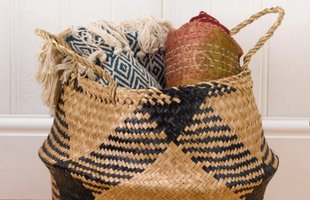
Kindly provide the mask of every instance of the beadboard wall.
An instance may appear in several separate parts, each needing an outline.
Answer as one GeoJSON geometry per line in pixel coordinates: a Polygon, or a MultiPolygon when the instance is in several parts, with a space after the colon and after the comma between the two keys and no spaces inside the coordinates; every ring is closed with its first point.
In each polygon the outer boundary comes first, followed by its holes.
{"type": "MultiPolygon", "coordinates": [[[[264,125],[269,144],[277,153],[280,157],[280,169],[270,184],[266,196],[266,200],[308,200],[310,195],[309,187],[310,183],[310,158],[310,127],[309,123],[310,113],[310,66],[310,1],[304,0],[293,1],[285,0],[178,0],[105,0],[0,0],[0,95],[0,199],[50,199],[49,173],[37,156],[37,150],[47,135],[52,119],[47,116],[47,109],[40,103],[41,89],[35,80],[35,74],[38,68],[37,57],[42,40],[34,35],[34,28],[42,28],[54,34],[72,25],[85,24],[90,21],[98,19],[106,19],[119,22],[123,20],[135,18],[144,12],[159,18],[171,19],[176,28],[188,21],[191,17],[198,14],[200,10],[204,10],[213,15],[229,28],[233,27],[244,19],[266,7],[281,5],[286,11],[285,20],[274,36],[252,60],[251,65],[254,82],[254,91],[258,105],[264,119],[264,125]]],[[[238,34],[236,38],[246,52],[254,45],[257,40],[275,20],[276,16],[268,16],[258,21],[238,34]]]]}

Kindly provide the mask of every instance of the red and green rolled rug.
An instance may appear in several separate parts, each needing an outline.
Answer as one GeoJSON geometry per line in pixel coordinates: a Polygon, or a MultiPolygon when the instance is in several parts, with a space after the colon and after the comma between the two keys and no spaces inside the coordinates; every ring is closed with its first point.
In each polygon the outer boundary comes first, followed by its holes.
{"type": "Polygon", "coordinates": [[[214,18],[203,11],[197,16],[192,18],[189,23],[185,24],[178,29],[172,29],[168,32],[166,48],[166,58],[165,56],[166,72],[165,76],[166,82],[166,87],[189,85],[201,82],[213,80],[237,74],[241,71],[239,60],[242,54],[242,50],[235,40],[230,35],[229,30],[214,18]]]}

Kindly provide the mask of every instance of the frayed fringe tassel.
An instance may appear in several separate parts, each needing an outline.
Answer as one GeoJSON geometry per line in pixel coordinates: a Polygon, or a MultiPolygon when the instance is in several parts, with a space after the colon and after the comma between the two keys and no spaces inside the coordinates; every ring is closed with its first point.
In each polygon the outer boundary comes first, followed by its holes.
{"type": "Polygon", "coordinates": [[[146,53],[150,53],[152,54],[158,51],[158,49],[164,49],[165,47],[166,39],[168,31],[172,28],[172,24],[168,21],[164,20],[158,20],[149,15],[145,15],[136,20],[126,21],[121,24],[121,25],[125,31],[132,32],[138,32],[138,41],[139,45],[141,48],[141,52],[137,55],[143,57],[146,53]]]}
{"type": "MultiPolygon", "coordinates": [[[[91,80],[96,80],[96,76],[94,72],[90,69],[86,69],[86,67],[74,62],[68,57],[55,48],[46,42],[43,46],[41,51],[39,55],[39,69],[36,76],[37,81],[41,84],[43,88],[42,97],[43,104],[49,108],[50,115],[53,116],[55,115],[55,111],[58,100],[61,93],[62,85],[67,82],[69,78],[75,70],[76,67],[78,67],[78,76],[87,76],[91,80]]],[[[72,27],[58,34],[58,37],[65,38],[68,34],[72,34],[72,27]]]]}
{"type": "Polygon", "coordinates": [[[117,49],[122,49],[128,46],[129,47],[127,38],[126,37],[124,33],[124,32],[120,26],[111,22],[103,20],[95,22],[93,22],[87,25],[86,28],[90,31],[99,36],[103,39],[103,43],[104,43],[112,47],[114,47],[117,49]]]}
{"type": "MultiPolygon", "coordinates": [[[[70,70],[71,64],[63,62],[65,55],[60,52],[49,44],[45,43],[43,46],[41,52],[39,56],[39,62],[40,66],[36,77],[37,81],[41,84],[43,88],[42,97],[43,104],[48,107],[52,116],[55,114],[55,110],[61,90],[61,85],[60,80],[61,72],[66,70],[70,70]]],[[[60,37],[64,37],[65,35],[70,33],[69,29],[57,35],[60,37]]]]}
{"type": "MultiPolygon", "coordinates": [[[[92,33],[101,37],[104,43],[110,46],[115,48],[114,54],[119,55],[123,50],[132,53],[127,39],[125,34],[129,32],[138,32],[138,42],[141,50],[137,55],[141,57],[148,53],[154,54],[160,49],[164,49],[165,47],[166,39],[168,31],[172,28],[171,22],[164,20],[157,20],[149,15],[145,15],[136,20],[125,21],[119,25],[111,22],[102,20],[90,23],[85,27],[92,33]]],[[[96,45],[96,41],[93,41],[94,36],[89,35],[86,42],[90,45],[96,45]]]]}

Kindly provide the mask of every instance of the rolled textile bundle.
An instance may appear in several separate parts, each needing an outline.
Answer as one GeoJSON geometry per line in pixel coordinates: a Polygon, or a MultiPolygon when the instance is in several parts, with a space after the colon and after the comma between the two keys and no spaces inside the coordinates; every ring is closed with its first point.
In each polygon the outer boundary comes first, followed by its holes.
{"type": "MultiPolygon", "coordinates": [[[[126,21],[119,24],[104,20],[101,20],[90,23],[85,26],[71,27],[58,34],[58,37],[65,41],[64,46],[91,62],[105,70],[112,78],[118,86],[135,89],[149,88],[150,87],[163,88],[164,84],[164,51],[167,33],[171,26],[169,21],[156,19],[147,15],[135,20],[126,21]]],[[[74,61],[70,57],[65,55],[51,45],[47,43],[43,45],[39,58],[40,66],[37,76],[37,80],[42,84],[44,89],[42,94],[44,103],[49,107],[52,114],[55,109],[57,100],[61,91],[61,85],[68,81],[73,72],[80,77],[86,77],[91,80],[100,82],[104,85],[108,85],[109,81],[98,75],[93,70],[86,67],[82,64],[74,61]]]]}
{"type": "Polygon", "coordinates": [[[57,35],[59,40],[63,40],[62,47],[71,51],[71,55],[76,54],[84,62],[77,62],[69,56],[63,53],[48,42],[43,45],[39,57],[40,66],[36,78],[42,84],[43,88],[42,96],[44,104],[50,108],[50,114],[54,114],[59,97],[61,93],[63,84],[67,84],[70,79],[74,76],[79,77],[85,77],[92,81],[95,81],[107,86],[112,82],[94,71],[97,71],[84,65],[88,62],[93,63],[98,67],[103,69],[107,74],[117,86],[135,89],[140,89],[154,87],[159,88],[163,88],[164,84],[164,52],[167,34],[171,26],[169,21],[156,19],[150,16],[144,16],[136,20],[126,21],[120,24],[116,24],[110,21],[101,20],[90,23],[85,26],[71,27],[63,31],[57,35]]]}
{"type": "Polygon", "coordinates": [[[178,29],[170,29],[167,38],[165,63],[166,65],[165,75],[166,83],[166,87],[170,87],[194,84],[200,82],[213,80],[237,74],[241,71],[241,69],[239,61],[242,54],[242,49],[230,35],[229,30],[214,18],[202,11],[198,16],[192,18],[189,23],[185,24],[178,29]]]}
{"type": "MultiPolygon", "coordinates": [[[[90,60],[109,72],[117,82],[119,86],[130,88],[138,88],[136,89],[146,88],[150,86],[161,88],[160,84],[158,82],[137,60],[132,54],[127,41],[125,37],[121,39],[125,40],[126,47],[114,47],[103,40],[104,36],[108,35],[111,37],[115,37],[115,41],[119,41],[119,39],[100,26],[97,30],[92,32],[89,29],[82,27],[77,28],[73,34],[68,36],[66,40],[72,49],[80,55],[89,58],[90,60]]],[[[100,82],[107,86],[106,81],[100,78],[100,82]]]]}
{"type": "Polygon", "coordinates": [[[171,22],[166,20],[156,19],[149,15],[145,15],[138,19],[140,20],[129,21],[125,21],[121,24],[123,28],[130,47],[133,55],[138,63],[144,67],[158,82],[163,89],[165,83],[164,78],[164,55],[167,34],[169,30],[172,26],[171,22]]]}

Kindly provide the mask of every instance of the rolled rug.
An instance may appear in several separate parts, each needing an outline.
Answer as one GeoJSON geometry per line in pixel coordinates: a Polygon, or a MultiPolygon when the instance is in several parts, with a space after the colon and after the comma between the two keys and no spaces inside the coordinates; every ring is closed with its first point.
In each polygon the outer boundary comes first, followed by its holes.
{"type": "Polygon", "coordinates": [[[170,29],[167,37],[165,63],[166,67],[165,72],[166,87],[170,87],[188,85],[206,81],[214,80],[240,73],[241,69],[239,61],[242,54],[242,49],[230,35],[229,30],[214,18],[203,11],[197,16],[192,18],[189,23],[185,24],[178,29],[170,29]]]}

